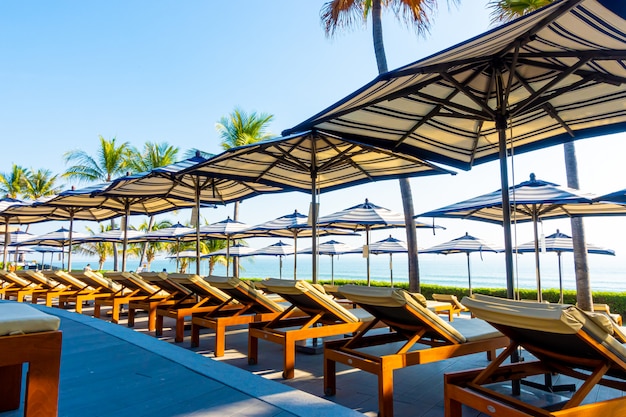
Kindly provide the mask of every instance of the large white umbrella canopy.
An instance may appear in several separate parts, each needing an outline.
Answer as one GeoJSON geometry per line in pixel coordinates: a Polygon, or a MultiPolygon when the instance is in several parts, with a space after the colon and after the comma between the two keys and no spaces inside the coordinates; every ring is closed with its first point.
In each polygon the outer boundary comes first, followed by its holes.
{"type": "MultiPolygon", "coordinates": [[[[317,248],[317,253],[321,255],[326,255],[330,256],[331,260],[331,285],[334,285],[334,256],[342,254],[351,253],[355,253],[355,248],[351,246],[344,243],[332,240],[326,242],[320,243],[317,248]]],[[[308,254],[313,254],[313,248],[307,248],[303,250],[297,252],[299,253],[308,254]]]]}
{"type": "MultiPolygon", "coordinates": [[[[367,199],[364,203],[353,206],[335,213],[323,216],[319,218],[318,223],[321,226],[325,226],[345,229],[355,231],[363,230],[366,234],[366,243],[363,249],[364,254],[366,258],[367,270],[367,283],[370,284],[370,268],[369,249],[370,231],[376,229],[382,229],[402,227],[406,226],[404,215],[374,204],[367,199]]],[[[428,225],[423,223],[416,223],[416,227],[421,228],[427,227],[432,228],[436,226],[428,225]]]]}
{"type": "MultiPolygon", "coordinates": [[[[418,155],[433,161],[464,169],[496,159],[500,160],[502,198],[508,207],[508,178],[507,155],[528,151],[585,138],[626,130],[626,65],[626,38],[623,34],[626,26],[626,15],[622,0],[557,0],[537,11],[423,59],[381,75],[365,86],[295,127],[282,132],[288,134],[315,129],[391,149],[418,155]]],[[[513,298],[514,281],[513,273],[511,221],[508,213],[503,223],[508,297],[513,298]]]]}
{"type": "MultiPolygon", "coordinates": [[[[563,292],[562,265],[561,254],[564,252],[574,252],[572,237],[562,233],[557,229],[556,233],[550,235],[542,239],[541,246],[542,252],[545,248],[545,252],[553,252],[557,254],[560,292],[560,303],[563,303],[563,292]]],[[[614,250],[598,246],[588,242],[586,244],[587,252],[594,254],[615,255],[614,250]]],[[[516,248],[517,252],[523,253],[528,252],[535,252],[536,250],[535,242],[534,241],[521,244],[516,248]]]]}
{"type": "Polygon", "coordinates": [[[517,223],[532,222],[534,231],[536,254],[535,260],[538,300],[541,300],[541,288],[540,265],[538,246],[539,242],[538,225],[538,220],[577,216],[606,215],[626,215],[626,206],[620,204],[595,202],[596,195],[565,187],[545,181],[539,180],[532,173],[529,181],[525,181],[509,188],[505,193],[508,197],[509,205],[504,204],[501,190],[479,196],[421,214],[425,217],[444,217],[476,220],[499,224],[506,222],[505,215],[510,213],[517,223]]]}
{"type": "Polygon", "coordinates": [[[431,253],[444,254],[465,253],[467,257],[467,268],[469,292],[471,296],[472,292],[470,258],[470,253],[475,252],[500,252],[504,251],[504,248],[468,234],[467,232],[465,235],[437,245],[421,250],[420,253],[431,253]]]}
{"type": "MultiPolygon", "coordinates": [[[[293,135],[230,149],[206,162],[189,169],[188,173],[201,176],[220,177],[258,182],[282,188],[286,191],[302,191],[311,193],[311,209],[312,245],[315,254],[317,243],[317,193],[328,191],[373,181],[396,178],[453,173],[428,162],[418,156],[364,144],[355,139],[348,139],[315,131],[308,131],[293,135]]],[[[317,282],[316,254],[312,262],[312,281],[317,282]]]]}
{"type": "MultiPolygon", "coordinates": [[[[290,237],[294,239],[294,280],[297,279],[297,239],[300,237],[311,237],[313,233],[313,227],[308,222],[308,216],[300,213],[295,209],[294,212],[254,226],[245,231],[252,236],[261,236],[290,237]]],[[[316,236],[339,235],[356,235],[351,231],[338,228],[326,227],[316,227],[316,236]]]]}
{"type": "MultiPolygon", "coordinates": [[[[279,256],[279,278],[282,279],[282,271],[283,257],[289,255],[295,255],[295,246],[287,244],[281,241],[278,242],[254,251],[249,255],[254,256],[260,255],[261,256],[279,256]]],[[[294,280],[296,279],[294,275],[294,280]]]]}

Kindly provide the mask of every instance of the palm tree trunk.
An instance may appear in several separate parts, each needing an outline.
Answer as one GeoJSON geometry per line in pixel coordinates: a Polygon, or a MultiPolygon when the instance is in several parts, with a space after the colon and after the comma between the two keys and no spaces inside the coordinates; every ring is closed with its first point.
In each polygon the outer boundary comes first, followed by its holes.
{"type": "MultiPolygon", "coordinates": [[[[405,219],[406,229],[406,237],[408,253],[408,266],[409,290],[413,292],[420,292],[420,287],[419,270],[417,244],[417,239],[414,215],[414,209],[411,186],[408,178],[403,178],[399,180],[405,219]]],[[[372,0],[372,20],[374,48],[379,74],[384,73],[388,71],[386,56],[384,46],[382,28],[382,5],[381,0],[372,0]]]]}
{"type": "MultiPolygon", "coordinates": [[[[572,236],[572,240],[574,252],[574,256],[577,296],[577,304],[582,310],[592,311],[593,302],[592,298],[587,259],[587,251],[584,233],[583,218],[571,218],[572,236]]],[[[577,161],[574,142],[564,144],[565,161],[567,180],[567,186],[575,189],[579,189],[577,161]]]]}

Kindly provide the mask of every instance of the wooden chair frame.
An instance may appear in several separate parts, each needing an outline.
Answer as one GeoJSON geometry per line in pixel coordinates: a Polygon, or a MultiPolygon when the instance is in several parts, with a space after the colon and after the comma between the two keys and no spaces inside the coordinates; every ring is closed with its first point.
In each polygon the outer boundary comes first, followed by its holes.
{"type": "Polygon", "coordinates": [[[255,322],[269,321],[277,317],[284,309],[269,300],[264,300],[264,295],[242,281],[233,278],[227,279],[210,278],[208,282],[230,296],[231,300],[235,300],[239,303],[237,308],[229,307],[225,309],[221,306],[212,311],[205,313],[196,313],[192,315],[191,347],[198,347],[200,340],[200,329],[204,327],[215,331],[214,353],[216,357],[224,356],[226,331],[228,327],[249,324],[255,322]]]}
{"type": "Polygon", "coordinates": [[[320,292],[309,284],[293,282],[292,290],[281,292],[280,288],[272,287],[267,281],[263,283],[267,288],[283,297],[291,306],[270,321],[250,323],[248,335],[248,364],[258,364],[258,339],[279,344],[283,347],[283,379],[293,379],[295,372],[295,361],[296,343],[300,341],[354,333],[368,324],[360,321],[355,316],[353,321],[338,317],[332,309],[347,311],[327,295],[320,292]],[[294,290],[297,285],[304,285],[308,290],[294,294],[294,290]],[[320,293],[325,298],[326,305],[319,302],[320,293]]]}
{"type": "MultiPolygon", "coordinates": [[[[510,340],[504,335],[462,342],[454,338],[448,333],[423,316],[427,311],[420,311],[416,305],[411,304],[399,305],[392,307],[386,306],[382,309],[375,305],[369,305],[357,299],[353,299],[364,309],[374,316],[376,319],[352,337],[326,342],[324,346],[324,391],[326,395],[336,395],[336,363],[338,362],[376,375],[378,380],[379,417],[393,417],[393,374],[395,370],[410,366],[434,362],[486,351],[488,359],[494,358],[496,349],[506,347],[510,340]],[[380,356],[368,353],[359,349],[392,343],[402,343],[395,352],[380,356]],[[372,331],[380,322],[390,327],[390,331],[383,333],[372,331]],[[394,311],[393,316],[384,314],[390,308],[394,311]],[[417,344],[426,346],[415,350],[417,344]]],[[[441,320],[441,325],[449,325],[441,320]]],[[[423,310],[431,310],[424,306],[423,310]]]]}
{"type": "Polygon", "coordinates": [[[24,415],[28,417],[57,416],[62,336],[62,331],[47,331],[43,332],[0,337],[0,388],[0,412],[10,410],[19,409],[20,405],[23,363],[29,364],[26,380],[25,406],[24,415]]]}
{"type": "MultiPolygon", "coordinates": [[[[492,324],[511,338],[511,344],[490,365],[483,369],[445,374],[444,379],[445,417],[461,417],[463,404],[489,415],[503,415],[517,417],[526,417],[530,416],[543,417],[553,416],[574,417],[603,415],[607,416],[622,415],[626,412],[626,397],[623,397],[582,405],[583,401],[596,385],[602,385],[626,392],[626,358],[598,340],[597,330],[588,330],[586,326],[596,326],[590,320],[574,333],[553,333],[543,330],[523,329],[496,323],[492,324]],[[568,400],[547,410],[522,401],[517,396],[495,391],[489,384],[510,381],[518,381],[529,376],[556,373],[566,375],[582,382],[568,400]],[[537,360],[508,364],[502,364],[521,346],[532,354],[537,360]],[[549,339],[565,348],[554,349],[545,342],[549,339]]],[[[608,333],[601,341],[605,342],[611,337],[608,333]]]]}

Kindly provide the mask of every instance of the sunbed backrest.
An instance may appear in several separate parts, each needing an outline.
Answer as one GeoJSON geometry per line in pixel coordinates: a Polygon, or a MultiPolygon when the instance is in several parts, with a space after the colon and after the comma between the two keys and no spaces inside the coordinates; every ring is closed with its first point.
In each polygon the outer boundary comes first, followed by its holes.
{"type": "Polygon", "coordinates": [[[11,282],[18,285],[22,287],[26,287],[30,285],[34,285],[30,281],[18,276],[13,272],[5,271],[0,271],[0,277],[4,280],[8,282],[11,282]]]}
{"type": "Polygon", "coordinates": [[[86,288],[91,288],[88,283],[86,283],[63,271],[43,271],[43,275],[58,279],[63,283],[71,287],[75,290],[86,288]]]}
{"type": "Polygon", "coordinates": [[[145,281],[155,285],[171,294],[176,293],[180,293],[188,295],[192,293],[192,291],[186,287],[169,279],[168,274],[164,272],[145,272],[139,274],[145,281]]]}
{"type": "Polygon", "coordinates": [[[252,303],[252,311],[257,312],[280,312],[284,311],[283,307],[279,305],[258,291],[253,288],[245,282],[233,277],[226,277],[208,276],[205,279],[210,285],[221,290],[240,302],[245,304],[252,303]]]}
{"type": "Polygon", "coordinates": [[[271,279],[263,281],[263,285],[270,291],[280,295],[285,299],[303,311],[310,315],[324,313],[324,319],[339,320],[348,323],[354,323],[359,322],[358,318],[348,310],[336,302],[328,295],[323,293],[307,282],[302,280],[298,281],[271,279]]]}
{"type": "Polygon", "coordinates": [[[566,353],[572,357],[589,358],[603,358],[608,350],[612,356],[613,361],[621,363],[623,367],[621,371],[626,371],[626,347],[613,336],[614,328],[609,318],[601,314],[586,312],[572,305],[532,303],[510,300],[504,300],[492,297],[471,298],[465,297],[462,302],[470,309],[475,316],[489,322],[507,336],[532,352],[534,346],[541,348],[544,352],[566,353]],[[584,333],[587,338],[581,338],[579,333],[584,333]],[[597,343],[589,343],[589,337],[597,343]]]}
{"type": "Polygon", "coordinates": [[[140,277],[136,276],[132,273],[128,272],[107,272],[105,277],[123,286],[132,290],[138,290],[143,293],[147,295],[157,293],[159,290],[159,288],[150,284],[146,282],[140,277]]]}
{"type": "Polygon", "coordinates": [[[212,286],[200,276],[193,274],[169,274],[168,278],[175,282],[180,284],[188,288],[201,297],[209,297],[209,301],[220,303],[227,301],[232,298],[222,291],[212,286]]]}
{"type": "Polygon", "coordinates": [[[424,326],[429,329],[428,334],[437,336],[453,342],[464,343],[467,339],[448,323],[441,319],[438,315],[421,305],[413,295],[405,290],[397,288],[380,288],[351,285],[339,286],[339,293],[346,298],[354,302],[391,327],[398,331],[411,331],[417,326],[424,326]]]}

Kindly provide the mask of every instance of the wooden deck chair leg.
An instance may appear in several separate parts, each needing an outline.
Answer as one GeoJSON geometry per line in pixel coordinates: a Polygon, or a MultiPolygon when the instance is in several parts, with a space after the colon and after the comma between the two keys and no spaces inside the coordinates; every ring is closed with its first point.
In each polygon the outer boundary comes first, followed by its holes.
{"type": "Polygon", "coordinates": [[[157,314],[155,326],[155,332],[156,336],[162,336],[163,332],[163,326],[164,316],[159,314],[157,314]]]}
{"type": "Polygon", "coordinates": [[[200,325],[194,324],[192,321],[191,334],[191,347],[198,347],[200,343],[199,344],[200,332],[200,325]]]}
{"type": "Polygon", "coordinates": [[[283,374],[282,375],[284,379],[293,379],[294,377],[296,344],[296,339],[292,336],[291,332],[286,332],[283,342],[284,354],[283,374]]]}
{"type": "MultiPolygon", "coordinates": [[[[158,305],[156,304],[150,303],[148,313],[148,331],[154,331],[156,327],[156,318],[157,314],[156,313],[158,305]]],[[[130,316],[130,309],[129,311],[129,318],[130,316]]],[[[134,321],[134,316],[133,319],[134,321]]]]}
{"type": "Polygon", "coordinates": [[[215,349],[214,351],[215,357],[223,357],[225,353],[225,340],[226,326],[217,319],[217,324],[215,328],[215,349]]]}
{"type": "MultiPolygon", "coordinates": [[[[134,327],[135,323],[135,309],[130,307],[130,304],[128,310],[127,327],[134,327]]],[[[148,331],[151,331],[154,330],[150,328],[150,324],[148,327],[148,331]]]]}
{"type": "Polygon", "coordinates": [[[250,331],[249,330],[248,345],[248,364],[253,365],[257,364],[258,362],[258,342],[259,344],[258,338],[252,335],[250,331]]]}
{"type": "Polygon", "coordinates": [[[334,396],[336,393],[336,362],[333,360],[325,358],[324,363],[324,394],[328,396],[334,396]]]}
{"type": "Polygon", "coordinates": [[[178,314],[176,319],[175,330],[175,342],[179,343],[183,342],[184,338],[184,315],[182,315],[178,314]]]}
{"type": "Polygon", "coordinates": [[[382,358],[378,372],[378,379],[379,417],[389,417],[393,416],[393,368],[386,363],[385,358],[382,358]]]}
{"type": "Polygon", "coordinates": [[[111,318],[112,323],[119,324],[120,312],[122,305],[122,303],[118,300],[113,300],[112,313],[112,320],[111,318]]]}

